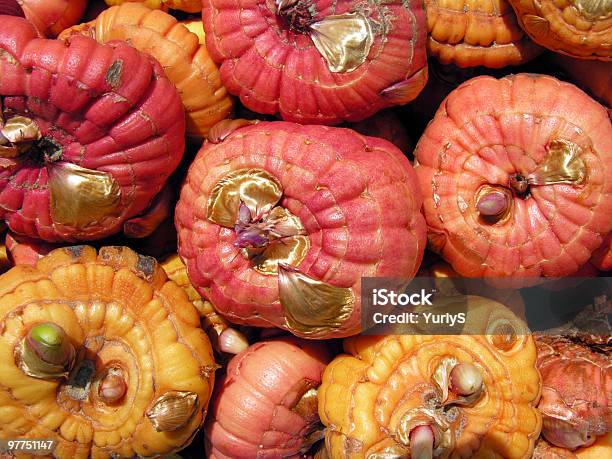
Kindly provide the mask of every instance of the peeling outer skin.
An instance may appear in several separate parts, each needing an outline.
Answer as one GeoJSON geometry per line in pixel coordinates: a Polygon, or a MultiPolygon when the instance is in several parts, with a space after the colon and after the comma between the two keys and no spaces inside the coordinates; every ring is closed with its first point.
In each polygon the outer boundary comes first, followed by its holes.
{"type": "Polygon", "coordinates": [[[54,164],[43,166],[24,161],[17,167],[0,170],[0,216],[13,232],[51,242],[101,239],[120,230],[124,221],[142,212],[161,189],[182,158],[184,147],[184,113],[177,91],[164,75],[160,66],[151,58],[120,42],[102,46],[88,37],[73,37],[67,45],[57,41],[37,39],[34,29],[22,18],[2,17],[3,26],[0,32],[0,94],[5,112],[25,113],[37,123],[44,136],[52,139],[62,147],[62,162],[109,174],[119,186],[121,195],[118,213],[84,227],[62,226],[51,219],[48,171],[54,164]]]}
{"type": "Polygon", "coordinates": [[[200,327],[198,314],[181,288],[169,280],[153,258],[142,256],[125,247],[103,247],[98,252],[90,246],[74,246],[55,250],[32,266],[16,266],[0,277],[0,406],[0,438],[45,439],[58,441],[53,456],[59,459],[72,459],[162,456],[180,450],[189,444],[204,419],[213,386],[215,366],[209,341],[200,327]],[[76,351],[75,362],[67,379],[45,380],[27,376],[18,367],[14,356],[15,348],[33,325],[50,321],[64,330],[76,351]],[[190,392],[197,395],[192,416],[177,431],[158,432],[146,414],[159,399],[172,391],[190,392]],[[111,406],[102,401],[97,390],[99,381],[111,369],[119,369],[128,388],[122,399],[111,406]]]}
{"type": "Polygon", "coordinates": [[[385,140],[362,136],[348,129],[306,126],[283,122],[262,122],[236,130],[220,144],[205,144],[192,164],[183,186],[175,217],[178,236],[179,254],[186,264],[191,281],[201,295],[211,301],[217,310],[233,322],[264,327],[277,326],[308,338],[340,337],[358,333],[360,328],[360,283],[363,276],[413,277],[422,259],[425,243],[425,224],[420,213],[421,199],[413,170],[405,156],[394,146],[385,140]],[[303,274],[337,287],[351,288],[355,300],[350,316],[338,327],[319,333],[303,333],[288,326],[280,302],[277,276],[260,274],[234,245],[237,236],[233,230],[213,223],[206,218],[208,198],[216,184],[230,172],[246,168],[263,168],[279,180],[284,195],[278,204],[299,218],[310,241],[310,247],[297,269],[303,274]]]}
{"type": "Polygon", "coordinates": [[[26,265],[35,266],[38,260],[59,246],[53,244],[45,243],[39,240],[7,233],[6,236],[5,243],[9,256],[13,263],[13,265],[26,265]]]}
{"type": "Polygon", "coordinates": [[[298,402],[306,391],[318,387],[325,367],[330,359],[324,343],[300,340],[292,337],[258,342],[239,354],[230,361],[226,375],[216,386],[205,431],[207,457],[214,459],[301,458],[310,447],[307,438],[319,438],[316,431],[320,429],[316,403],[309,404],[304,410],[298,402]]]}
{"type": "Polygon", "coordinates": [[[607,61],[612,60],[612,12],[609,1],[603,0],[596,1],[582,0],[509,0],[516,13],[520,25],[535,42],[553,51],[582,59],[597,59],[607,61]],[[592,5],[607,6],[607,14],[598,12],[594,14],[587,11],[592,5]]]}
{"type": "Polygon", "coordinates": [[[593,97],[605,104],[608,108],[612,107],[612,62],[594,61],[590,61],[572,58],[561,54],[551,53],[550,57],[553,63],[561,67],[577,85],[581,87],[593,97]]]}
{"type": "Polygon", "coordinates": [[[536,340],[538,348],[538,368],[542,377],[542,397],[538,407],[543,416],[543,424],[542,435],[551,443],[557,446],[573,449],[582,446],[589,446],[594,440],[595,436],[602,435],[612,431],[612,364],[609,355],[593,351],[584,345],[576,344],[563,337],[538,336],[536,340]]]}
{"type": "Polygon", "coordinates": [[[424,213],[428,223],[430,247],[442,255],[462,277],[512,277],[516,286],[535,282],[539,276],[560,277],[572,275],[585,265],[612,229],[612,128],[605,109],[576,87],[547,76],[520,74],[497,80],[491,77],[477,77],[461,85],[447,97],[417,145],[415,156],[417,160],[416,170],[424,197],[424,213]],[[483,221],[476,210],[474,199],[484,185],[508,189],[510,177],[518,173],[528,176],[549,157],[546,147],[555,139],[562,139],[578,146],[586,175],[580,184],[571,183],[530,185],[527,199],[514,193],[508,216],[495,223],[483,221]]]}
{"type": "Polygon", "coordinates": [[[270,0],[223,2],[219,0],[204,0],[202,14],[207,46],[213,58],[221,67],[222,79],[229,92],[238,96],[247,108],[262,114],[278,114],[285,120],[308,124],[339,124],[343,121],[359,121],[386,107],[407,103],[416,97],[427,81],[426,45],[426,19],[422,3],[418,1],[340,0],[301,0],[303,7],[317,10],[315,21],[330,16],[353,12],[357,8],[367,9],[375,35],[370,51],[364,63],[351,72],[332,72],[308,34],[293,33],[275,13],[275,3],[270,0]],[[402,90],[398,91],[396,84],[401,84],[402,90]]]}
{"type": "MultiPolygon", "coordinates": [[[[459,362],[473,363],[481,372],[484,384],[484,393],[478,401],[468,406],[456,406],[449,411],[458,410],[447,432],[454,432],[454,448],[436,452],[438,439],[434,445],[434,457],[473,458],[471,457],[530,458],[541,428],[541,418],[535,406],[539,397],[539,375],[535,367],[537,351],[530,335],[518,336],[512,347],[502,350],[494,346],[491,337],[474,335],[437,336],[427,335],[389,335],[385,336],[360,336],[347,339],[344,344],[346,354],[338,355],[326,368],[319,391],[319,415],[326,428],[326,445],[331,459],[367,459],[372,454],[381,453],[385,447],[401,448],[400,439],[401,420],[417,409],[424,409],[440,395],[432,376],[442,358],[453,357],[459,362]]],[[[409,450],[401,449],[402,455],[388,457],[409,457],[409,450]]]]}
{"type": "Polygon", "coordinates": [[[480,0],[476,1],[456,0],[452,1],[426,0],[426,6],[428,25],[428,52],[444,64],[452,64],[462,67],[484,66],[491,68],[499,68],[511,65],[520,65],[538,56],[544,49],[531,41],[518,25],[514,12],[507,0],[480,0]]]}
{"type": "Polygon", "coordinates": [[[64,31],[59,38],[65,40],[74,35],[80,34],[92,37],[100,43],[108,43],[116,40],[125,41],[140,51],[149,54],[161,64],[167,77],[177,88],[185,107],[186,119],[186,134],[191,137],[205,138],[210,128],[216,123],[229,116],[233,109],[233,100],[228,94],[221,81],[219,70],[212,60],[205,46],[200,44],[199,39],[171,15],[162,11],[150,9],[140,3],[127,3],[120,6],[112,7],[103,12],[93,21],[73,27],[64,31]]]}
{"type": "Polygon", "coordinates": [[[42,36],[55,37],[60,34],[63,30],[77,23],[83,15],[87,6],[87,0],[18,0],[28,20],[42,36]]]}

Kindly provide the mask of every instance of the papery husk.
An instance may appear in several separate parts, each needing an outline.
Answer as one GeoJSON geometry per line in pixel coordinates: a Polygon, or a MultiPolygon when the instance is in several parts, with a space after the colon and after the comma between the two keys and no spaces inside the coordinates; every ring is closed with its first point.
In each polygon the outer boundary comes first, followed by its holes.
{"type": "Polygon", "coordinates": [[[22,116],[14,116],[9,118],[5,121],[0,129],[0,133],[2,137],[12,144],[16,144],[24,142],[29,142],[41,139],[41,133],[39,127],[32,119],[22,116]]]}
{"type": "Polygon", "coordinates": [[[346,14],[328,16],[310,25],[310,35],[313,42],[327,63],[329,70],[335,73],[344,73],[354,71],[364,63],[371,50],[374,38],[374,34],[370,22],[366,16],[360,13],[344,13],[346,14]]]}
{"type": "Polygon", "coordinates": [[[50,197],[51,216],[56,223],[67,226],[82,228],[101,223],[105,218],[116,216],[120,210],[121,204],[121,187],[111,174],[105,172],[84,168],[71,163],[62,162],[52,164],[48,166],[50,197]]]}
{"type": "Polygon", "coordinates": [[[178,430],[186,426],[194,414],[198,407],[198,396],[196,393],[183,391],[169,391],[158,398],[145,414],[158,432],[170,432],[178,430]]]}
{"type": "Polygon", "coordinates": [[[242,201],[249,210],[252,220],[258,220],[263,216],[268,214],[280,199],[282,195],[282,187],[277,178],[266,171],[258,168],[238,169],[222,178],[212,190],[207,205],[207,219],[222,226],[233,229],[238,219],[238,210],[242,201]]]}
{"type": "Polygon", "coordinates": [[[292,330],[298,331],[307,335],[316,335],[341,326],[353,312],[354,304],[354,295],[351,289],[338,287],[312,278],[286,265],[281,264],[278,271],[279,281],[279,299],[283,309],[287,326],[292,330]]]}

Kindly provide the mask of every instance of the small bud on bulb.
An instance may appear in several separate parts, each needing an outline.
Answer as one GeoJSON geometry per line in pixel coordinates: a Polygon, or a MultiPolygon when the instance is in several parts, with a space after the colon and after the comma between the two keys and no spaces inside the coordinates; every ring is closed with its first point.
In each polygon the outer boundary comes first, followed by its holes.
{"type": "Polygon", "coordinates": [[[20,366],[24,373],[30,376],[41,379],[54,379],[67,376],[74,361],[75,355],[75,351],[65,331],[59,326],[53,323],[41,323],[32,327],[22,342],[20,355],[21,359],[20,366]]]}
{"type": "Polygon", "coordinates": [[[474,365],[470,363],[458,363],[452,370],[450,374],[450,389],[458,395],[465,396],[470,396],[482,392],[483,386],[483,380],[480,370],[474,365]]]}
{"type": "Polygon", "coordinates": [[[410,459],[433,459],[433,450],[435,439],[433,429],[427,425],[421,425],[412,429],[410,433],[410,459]]]}
{"type": "Polygon", "coordinates": [[[105,404],[113,404],[121,400],[125,395],[127,391],[127,385],[124,379],[121,375],[113,373],[109,373],[99,382],[98,393],[99,397],[105,404]]]}
{"type": "Polygon", "coordinates": [[[481,216],[488,217],[502,217],[507,212],[509,205],[509,197],[504,193],[500,191],[491,191],[479,197],[476,207],[481,216]]]}

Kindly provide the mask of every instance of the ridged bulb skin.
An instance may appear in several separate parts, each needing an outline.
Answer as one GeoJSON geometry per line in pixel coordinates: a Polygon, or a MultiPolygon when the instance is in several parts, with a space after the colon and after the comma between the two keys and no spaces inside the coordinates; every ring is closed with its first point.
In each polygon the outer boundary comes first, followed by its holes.
{"type": "Polygon", "coordinates": [[[189,137],[204,138],[214,124],[229,116],[233,108],[233,101],[222,84],[219,70],[208,53],[205,46],[200,44],[199,38],[180,23],[171,14],[158,10],[152,10],[140,3],[126,3],[105,10],[93,21],[73,27],[63,32],[59,38],[69,40],[71,36],[79,34],[88,36],[102,43],[118,40],[127,42],[140,51],[150,55],[160,63],[168,79],[175,85],[184,104],[186,117],[186,133],[189,137]]]}
{"type": "Polygon", "coordinates": [[[522,64],[538,56],[544,50],[530,39],[519,26],[512,8],[506,0],[479,0],[475,1],[457,0],[427,0],[426,6],[428,25],[428,53],[444,64],[452,64],[462,67],[482,66],[496,68],[522,64]]]}
{"type": "Polygon", "coordinates": [[[447,425],[437,432],[432,457],[474,458],[530,458],[541,427],[541,418],[535,406],[539,397],[540,383],[536,366],[536,347],[530,335],[516,335],[510,345],[499,346],[493,335],[388,335],[384,336],[358,336],[345,340],[344,348],[346,353],[336,357],[326,368],[319,391],[319,413],[326,430],[327,451],[331,459],[349,459],[368,458],[375,454],[393,453],[399,457],[410,457],[410,443],[407,438],[414,428],[420,425],[439,426],[447,425]],[[456,405],[444,412],[443,408],[431,409],[444,400],[442,389],[434,380],[434,372],[445,359],[453,359],[458,364],[471,364],[479,371],[483,379],[483,392],[476,401],[466,405],[456,405]]]}
{"type": "MultiPolygon", "coordinates": [[[[425,224],[420,212],[421,200],[414,172],[407,158],[393,145],[385,140],[363,136],[349,129],[299,125],[285,122],[261,122],[237,129],[219,143],[204,145],[193,162],[183,185],[175,216],[178,238],[179,255],[185,262],[192,284],[201,295],[212,303],[217,311],[233,322],[255,326],[283,328],[298,336],[317,339],[347,336],[358,333],[361,328],[360,278],[382,276],[412,278],[421,262],[425,246],[425,224]],[[255,180],[276,182],[274,199],[258,202],[256,215],[262,208],[276,206],[270,213],[264,212],[264,221],[277,211],[289,212],[301,225],[299,235],[271,241],[263,255],[264,270],[259,258],[246,256],[245,249],[239,249],[238,199],[226,204],[225,211],[231,216],[224,225],[217,223],[208,206],[226,198],[216,200],[215,189],[237,174],[255,180]],[[297,255],[283,261],[277,255],[288,248],[297,255]],[[280,263],[285,263],[284,275],[278,276],[280,263]]],[[[252,213],[250,227],[262,225],[252,213]]]]}
{"type": "Polygon", "coordinates": [[[323,372],[330,359],[324,344],[292,338],[277,338],[256,343],[233,358],[227,368],[227,374],[218,383],[213,398],[205,432],[207,458],[216,459],[287,458],[302,458],[314,441],[322,437],[321,428],[317,413],[316,388],[320,385],[323,372]]]}
{"type": "Polygon", "coordinates": [[[211,303],[203,299],[190,282],[188,275],[186,266],[177,254],[172,254],[160,262],[160,264],[170,279],[182,288],[186,293],[190,301],[194,305],[201,317],[202,327],[207,333],[211,339],[214,349],[218,352],[228,352],[236,354],[244,349],[249,343],[242,333],[232,327],[225,318],[217,313],[211,303]],[[227,343],[227,335],[236,338],[232,341],[227,343]]]}
{"type": "Polygon", "coordinates": [[[609,0],[509,0],[516,13],[520,25],[535,42],[555,52],[582,59],[596,59],[606,61],[612,61],[612,5],[609,0]]]}
{"type": "Polygon", "coordinates": [[[16,116],[25,117],[36,125],[48,150],[44,155],[38,146],[15,157],[2,157],[4,168],[0,172],[0,216],[15,233],[52,242],[100,239],[119,231],[124,221],[142,212],[161,189],[182,158],[184,148],[185,116],[179,95],[156,61],[125,43],[102,45],[87,37],[73,37],[67,45],[55,40],[39,40],[33,28],[23,19],[3,16],[3,26],[0,32],[0,94],[5,122],[16,116]]]}
{"type": "Polygon", "coordinates": [[[417,145],[415,169],[421,185],[430,247],[444,257],[460,276],[471,277],[512,277],[515,285],[536,282],[534,278],[571,276],[587,264],[593,253],[601,246],[612,227],[612,127],[606,109],[574,86],[544,75],[519,74],[498,79],[491,77],[477,77],[462,84],[445,99],[417,145]],[[481,200],[492,193],[501,193],[506,201],[499,215],[482,215],[481,200]]]}
{"type": "Polygon", "coordinates": [[[42,36],[46,36],[52,38],[58,36],[65,29],[74,25],[80,20],[84,13],[87,6],[87,0],[18,0],[28,20],[42,36]]]}
{"type": "Polygon", "coordinates": [[[551,336],[537,336],[538,356],[538,368],[542,377],[542,397],[538,407],[543,416],[543,424],[542,435],[547,441],[556,446],[573,450],[580,447],[587,447],[594,443],[596,438],[612,431],[612,363],[609,356],[602,352],[598,352],[583,344],[577,344],[566,338],[551,336]]]}
{"type": "Polygon", "coordinates": [[[199,326],[199,316],[182,289],[168,278],[153,258],[140,256],[126,247],[104,247],[98,252],[89,246],[75,246],[55,250],[32,266],[17,266],[0,277],[0,317],[2,328],[0,339],[0,438],[49,439],[57,441],[54,457],[65,459],[126,457],[163,455],[177,451],[189,444],[204,419],[213,387],[215,365],[209,340],[199,326]],[[41,379],[23,373],[17,348],[29,329],[37,324],[50,322],[62,328],[69,338],[76,355],[67,378],[41,379]],[[121,395],[123,382],[127,388],[121,395]]]}
{"type": "MultiPolygon", "coordinates": [[[[0,31],[0,99],[4,121],[7,125],[13,119],[24,118],[38,129],[41,140],[25,152],[1,155],[3,167],[0,173],[0,216],[14,233],[53,242],[69,242],[100,239],[118,232],[125,221],[146,209],[180,162],[184,151],[185,115],[177,90],[165,76],[162,68],[154,59],[123,42],[102,45],[88,37],[74,36],[66,44],[59,41],[38,39],[35,30],[22,18],[2,17],[3,26],[0,31]]],[[[17,142],[15,148],[27,148],[27,144],[17,142]]]]}
{"type": "Polygon", "coordinates": [[[416,97],[427,82],[426,41],[426,17],[421,1],[300,0],[296,2],[274,2],[269,0],[225,2],[218,0],[204,0],[202,16],[207,46],[214,60],[220,65],[222,80],[230,93],[237,96],[248,109],[261,114],[279,115],[283,120],[307,124],[337,125],[344,121],[360,121],[387,107],[406,104],[416,97]],[[289,19],[293,7],[297,10],[298,19],[289,19]]]}

